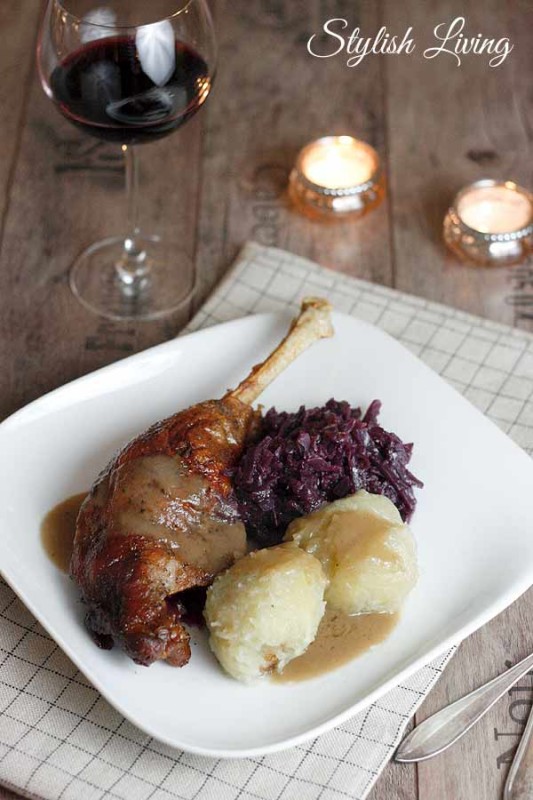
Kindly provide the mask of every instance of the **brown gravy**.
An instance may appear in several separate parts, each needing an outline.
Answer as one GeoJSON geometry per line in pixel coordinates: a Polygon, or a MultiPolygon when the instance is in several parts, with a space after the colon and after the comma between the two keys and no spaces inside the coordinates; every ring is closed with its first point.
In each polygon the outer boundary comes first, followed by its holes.
{"type": "Polygon", "coordinates": [[[381,642],[389,635],[399,620],[399,614],[369,614],[352,616],[327,608],[319,628],[317,636],[305,653],[287,664],[282,673],[274,677],[275,682],[290,682],[306,680],[328,672],[339,667],[368,650],[372,646],[381,642]]]}
{"type": "Polygon", "coordinates": [[[81,505],[88,493],[81,493],[68,498],[57,505],[48,512],[41,526],[41,540],[45,551],[50,559],[61,571],[68,573],[73,546],[77,516],[81,505]]]}
{"type": "MultiPolygon", "coordinates": [[[[230,522],[217,516],[215,505],[221,505],[214,502],[209,483],[205,478],[192,472],[179,456],[155,455],[135,459],[119,469],[114,479],[113,498],[107,501],[114,533],[125,535],[136,534],[167,543],[178,552],[182,561],[212,574],[216,574],[231,565],[233,561],[245,554],[247,548],[245,527],[241,521],[230,522]]],[[[106,502],[107,481],[100,485],[104,502],[106,502]]]]}
{"type": "Polygon", "coordinates": [[[349,552],[351,560],[362,561],[366,559],[378,559],[383,562],[401,562],[401,558],[388,543],[390,532],[393,525],[391,521],[371,512],[362,510],[358,511],[346,512],[332,516],[330,525],[336,536],[337,547],[342,552],[349,552]]]}

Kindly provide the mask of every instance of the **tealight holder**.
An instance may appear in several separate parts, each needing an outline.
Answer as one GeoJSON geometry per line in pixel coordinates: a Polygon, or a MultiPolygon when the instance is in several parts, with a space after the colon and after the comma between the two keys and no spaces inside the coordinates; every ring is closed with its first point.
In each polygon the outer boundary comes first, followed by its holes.
{"type": "Polygon", "coordinates": [[[385,182],[378,154],[375,149],[366,143],[350,136],[326,136],[310,143],[301,150],[289,178],[289,196],[298,209],[316,219],[331,220],[362,216],[380,203],[385,194],[385,182]]]}
{"type": "Polygon", "coordinates": [[[533,248],[533,194],[511,181],[498,181],[484,178],[471,184],[459,191],[445,217],[443,229],[445,242],[459,258],[481,266],[505,266],[518,263],[527,258],[533,248]]]}

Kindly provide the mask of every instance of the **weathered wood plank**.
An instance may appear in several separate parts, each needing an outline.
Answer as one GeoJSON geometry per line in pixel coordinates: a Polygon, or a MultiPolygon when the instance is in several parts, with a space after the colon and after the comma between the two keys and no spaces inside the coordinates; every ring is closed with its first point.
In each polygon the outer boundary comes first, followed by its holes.
{"type": "Polygon", "coordinates": [[[219,14],[220,66],[215,92],[208,113],[208,128],[204,157],[204,176],[201,203],[198,263],[208,288],[216,282],[243,243],[249,238],[313,258],[322,264],[387,284],[392,280],[386,203],[375,213],[355,222],[324,224],[307,220],[289,207],[285,195],[288,175],[300,147],[317,136],[347,132],[356,134],[384,153],[383,95],[379,61],[371,58],[354,74],[328,59],[322,60],[311,57],[306,50],[307,39],[323,24],[324,16],[354,16],[362,27],[372,29],[379,26],[377,3],[354,4],[348,0],[326,3],[316,0],[306,3],[237,0],[226,4],[224,14],[219,14]]]}
{"type": "Polygon", "coordinates": [[[14,794],[5,788],[1,786],[0,787],[0,800],[20,800],[20,796],[14,794]]]}
{"type": "Polygon", "coordinates": [[[527,185],[532,183],[533,170],[531,130],[523,109],[531,108],[530,90],[523,72],[525,59],[531,57],[531,26],[526,24],[531,15],[524,3],[506,4],[493,0],[480,4],[473,0],[446,0],[428,5],[412,0],[400,4],[391,0],[384,0],[384,17],[391,30],[403,31],[407,25],[413,25],[419,46],[409,57],[390,57],[387,61],[387,109],[396,287],[494,319],[513,323],[513,308],[504,301],[509,290],[507,269],[490,270],[463,267],[445,248],[442,242],[442,221],[447,208],[456,191],[468,182],[484,177],[513,178],[527,185]],[[425,42],[432,43],[434,25],[460,16],[466,17],[468,35],[512,36],[516,48],[501,66],[489,69],[486,57],[465,56],[459,68],[451,55],[442,54],[430,61],[422,57],[425,42]]]}
{"type": "Polygon", "coordinates": [[[2,111],[2,131],[0,137],[0,232],[2,227],[4,214],[6,209],[13,168],[17,153],[22,129],[34,60],[34,53],[38,22],[41,11],[39,4],[31,0],[3,0],[0,6],[0,29],[2,33],[2,46],[0,50],[0,107],[2,111]]]}
{"type": "MultiPolygon", "coordinates": [[[[383,771],[369,795],[367,800],[417,800],[418,794],[418,789],[417,770],[416,766],[405,764],[391,764],[389,763],[383,771]]],[[[413,727],[410,723],[408,730],[413,727]]],[[[439,798],[439,800],[444,800],[444,798],[439,798]]]]}

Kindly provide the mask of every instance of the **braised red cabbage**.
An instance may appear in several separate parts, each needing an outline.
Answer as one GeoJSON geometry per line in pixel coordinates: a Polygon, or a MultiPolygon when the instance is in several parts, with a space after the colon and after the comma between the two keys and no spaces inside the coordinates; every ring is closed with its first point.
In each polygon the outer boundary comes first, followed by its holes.
{"type": "Polygon", "coordinates": [[[278,412],[272,407],[264,417],[259,438],[247,447],[232,478],[241,515],[249,535],[264,547],[280,542],[289,523],[295,518],[312,512],[323,504],[352,494],[361,489],[388,497],[396,506],[405,522],[411,518],[416,504],[413,488],[423,485],[407,468],[412,452],[412,444],[404,444],[397,435],[383,429],[377,422],[382,403],[375,399],[363,416],[360,408],[353,408],[347,403],[331,399],[322,407],[307,409],[303,406],[295,413],[278,412]]]}

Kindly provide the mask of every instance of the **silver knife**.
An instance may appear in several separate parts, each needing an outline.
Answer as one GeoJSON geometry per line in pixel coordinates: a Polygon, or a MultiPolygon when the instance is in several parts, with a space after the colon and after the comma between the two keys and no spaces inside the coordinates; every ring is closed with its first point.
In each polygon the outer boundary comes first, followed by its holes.
{"type": "Polygon", "coordinates": [[[533,653],[506,672],[487,683],[426,719],[405,738],[396,751],[395,760],[401,762],[416,762],[428,759],[444,751],[464,735],[475,723],[481,719],[494,704],[501,697],[522,677],[533,668],[533,653]]]}

